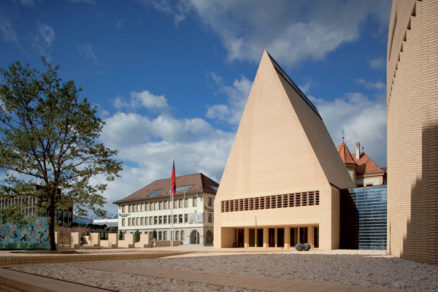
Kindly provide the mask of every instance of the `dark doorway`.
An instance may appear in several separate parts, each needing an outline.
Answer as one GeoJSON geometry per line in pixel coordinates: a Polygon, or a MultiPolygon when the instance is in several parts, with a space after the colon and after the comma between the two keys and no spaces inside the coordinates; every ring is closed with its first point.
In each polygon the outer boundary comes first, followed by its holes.
{"type": "Polygon", "coordinates": [[[257,229],[257,247],[263,247],[263,229],[261,228],[259,229],[257,229]]]}
{"type": "Polygon", "coordinates": [[[269,234],[268,239],[269,247],[275,247],[275,228],[269,228],[269,234]]]}
{"type": "Polygon", "coordinates": [[[314,248],[319,248],[319,227],[314,227],[314,248]]]}
{"type": "Polygon", "coordinates": [[[300,243],[307,243],[308,241],[308,228],[306,227],[301,227],[299,228],[300,230],[300,243]]]}
{"type": "Polygon", "coordinates": [[[244,247],[244,229],[235,229],[235,237],[236,241],[235,243],[235,247],[244,247]]]}
{"type": "Polygon", "coordinates": [[[277,231],[277,247],[284,247],[284,228],[278,228],[277,231]]]}
{"type": "Polygon", "coordinates": [[[290,247],[294,247],[297,243],[298,236],[298,232],[297,228],[290,228],[290,247]]]}
{"type": "Polygon", "coordinates": [[[250,247],[254,247],[255,245],[255,229],[249,229],[249,245],[250,247]]]}

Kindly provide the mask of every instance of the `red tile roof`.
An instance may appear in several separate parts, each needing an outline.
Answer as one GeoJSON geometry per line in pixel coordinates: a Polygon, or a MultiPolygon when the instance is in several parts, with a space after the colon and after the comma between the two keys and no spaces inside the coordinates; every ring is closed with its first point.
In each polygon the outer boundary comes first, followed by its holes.
{"type": "MultiPolygon", "coordinates": [[[[217,189],[219,184],[214,181],[201,173],[192,174],[181,176],[176,177],[176,185],[177,189],[176,196],[185,194],[204,193],[216,194],[217,189]],[[183,191],[179,191],[177,190],[182,187],[187,187],[187,189],[183,191]]],[[[137,201],[143,201],[147,199],[168,197],[171,186],[171,182],[170,178],[163,179],[157,180],[144,187],[128,196],[120,200],[114,202],[114,204],[118,204],[137,201]]]]}
{"type": "Polygon", "coordinates": [[[363,152],[361,152],[358,161],[356,158],[356,162],[358,166],[356,169],[356,174],[360,175],[373,174],[384,174],[385,172],[384,170],[380,168],[372,161],[370,157],[363,152]]]}
{"type": "Polygon", "coordinates": [[[385,170],[379,167],[372,161],[370,157],[363,152],[360,152],[359,159],[356,159],[356,157],[350,153],[348,148],[344,142],[337,146],[338,151],[341,158],[344,164],[357,165],[356,170],[356,175],[379,174],[384,174],[385,170]]]}
{"type": "Polygon", "coordinates": [[[344,142],[341,143],[341,144],[337,146],[338,151],[341,158],[345,165],[346,164],[351,164],[356,165],[356,163],[351,154],[348,148],[344,142]]]}

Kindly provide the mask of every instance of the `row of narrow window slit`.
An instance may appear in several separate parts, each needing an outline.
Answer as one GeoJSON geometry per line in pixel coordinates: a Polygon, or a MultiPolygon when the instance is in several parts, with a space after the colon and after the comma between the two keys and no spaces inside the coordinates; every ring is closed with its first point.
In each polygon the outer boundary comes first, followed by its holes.
{"type": "Polygon", "coordinates": [[[290,207],[311,206],[319,205],[319,191],[311,191],[305,192],[286,194],[276,195],[263,196],[251,198],[234,199],[230,200],[225,200],[221,201],[221,212],[235,212],[240,211],[261,210],[265,209],[286,208],[290,207]]]}

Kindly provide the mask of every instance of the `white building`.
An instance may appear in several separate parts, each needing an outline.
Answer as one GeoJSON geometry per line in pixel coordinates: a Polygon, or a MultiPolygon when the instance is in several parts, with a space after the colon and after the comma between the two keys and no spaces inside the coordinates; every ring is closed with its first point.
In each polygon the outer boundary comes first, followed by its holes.
{"type": "Polygon", "coordinates": [[[118,219],[106,218],[102,219],[95,219],[93,220],[93,224],[98,225],[106,225],[108,227],[118,227],[118,219]]]}
{"type": "Polygon", "coordinates": [[[172,231],[173,229],[173,239],[177,241],[181,241],[185,244],[195,244],[208,245],[213,244],[213,217],[215,195],[219,184],[201,173],[187,175],[176,177],[176,192],[172,210],[170,193],[171,183],[170,178],[166,179],[157,180],[128,196],[115,202],[118,206],[118,230],[124,233],[134,233],[137,229],[141,233],[151,233],[155,230],[157,233],[157,240],[171,240],[172,231]]]}

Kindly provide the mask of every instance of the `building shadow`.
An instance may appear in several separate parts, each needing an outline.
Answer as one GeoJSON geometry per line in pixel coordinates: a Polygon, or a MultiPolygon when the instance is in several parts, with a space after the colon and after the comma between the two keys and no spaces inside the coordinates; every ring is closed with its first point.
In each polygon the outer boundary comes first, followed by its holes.
{"type": "Polygon", "coordinates": [[[403,240],[403,248],[400,256],[403,258],[433,264],[438,264],[438,122],[423,129],[422,134],[422,176],[411,189],[411,197],[410,206],[411,216],[407,226],[407,232],[406,236],[403,240]]]}
{"type": "Polygon", "coordinates": [[[340,249],[359,249],[359,232],[358,228],[359,222],[359,213],[355,203],[347,188],[346,189],[341,190],[341,198],[340,202],[341,206],[340,225],[340,249]]]}

